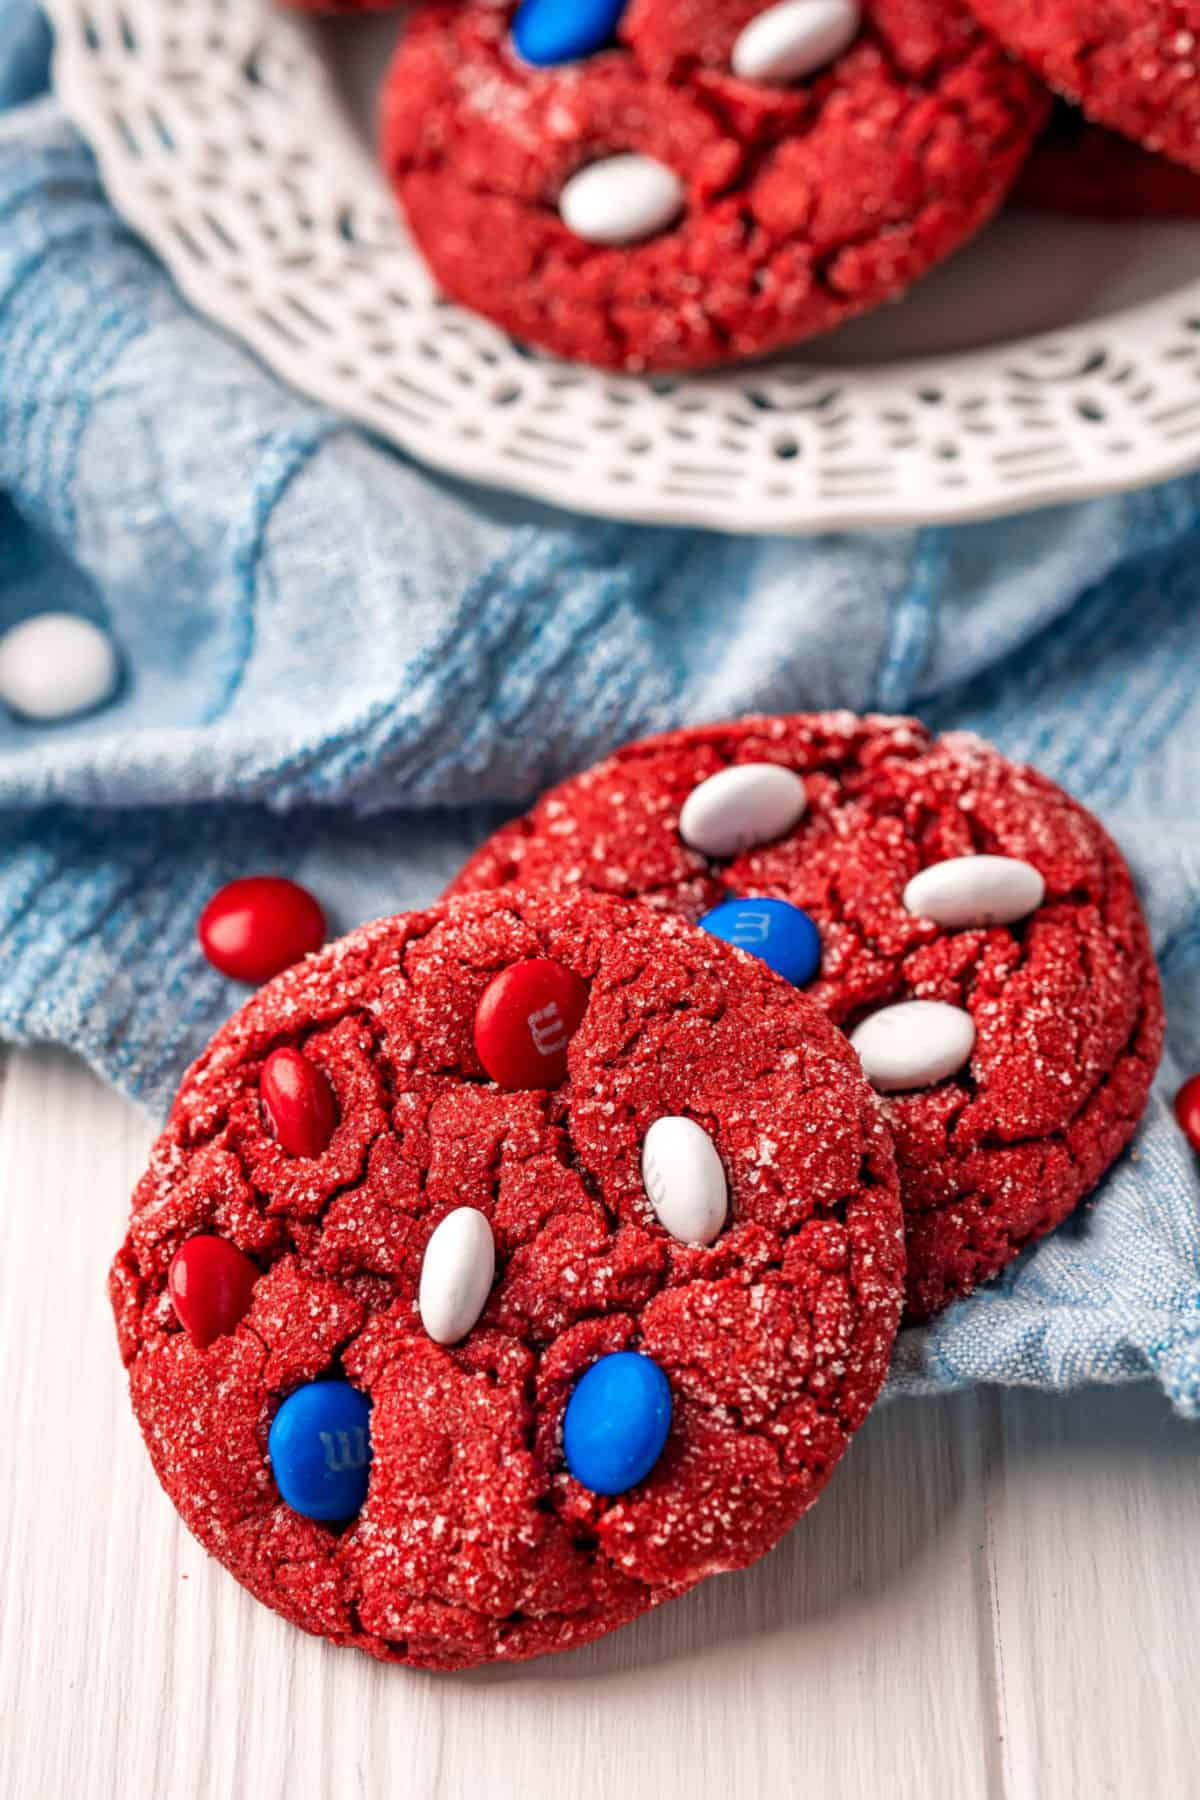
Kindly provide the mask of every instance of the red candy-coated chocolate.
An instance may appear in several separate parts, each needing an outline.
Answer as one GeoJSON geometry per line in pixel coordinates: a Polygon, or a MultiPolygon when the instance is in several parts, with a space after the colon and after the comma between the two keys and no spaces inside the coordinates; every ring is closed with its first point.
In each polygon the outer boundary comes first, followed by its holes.
{"type": "Polygon", "coordinates": [[[312,1158],[320,1155],[327,1146],[338,1121],[337,1105],[331,1086],[323,1071],[296,1049],[286,1047],[273,1052],[264,1066],[260,1080],[261,1096],[277,1141],[292,1156],[312,1158]]]}
{"type": "Polygon", "coordinates": [[[1175,1100],[1175,1111],[1178,1123],[1192,1148],[1200,1155],[1200,1072],[1189,1078],[1179,1090],[1175,1100]]]}
{"type": "Polygon", "coordinates": [[[167,1282],[177,1316],[194,1343],[204,1349],[216,1339],[232,1332],[248,1310],[260,1272],[253,1262],[226,1239],[204,1233],[187,1239],[172,1258],[167,1282]]]}
{"type": "Polygon", "coordinates": [[[284,877],[258,876],[232,881],[214,894],[201,913],[197,929],[203,953],[218,970],[235,979],[254,984],[262,983],[324,944],[327,925],[321,907],[308,891],[284,877]]]}
{"type": "Polygon", "coordinates": [[[543,1089],[559,1086],[567,1076],[567,1044],[583,1018],[588,999],[588,985],[577,975],[552,959],[536,958],[510,966],[493,979],[480,1000],[474,1020],[474,1046],[487,1073],[501,1087],[508,1090],[543,1089]]]}

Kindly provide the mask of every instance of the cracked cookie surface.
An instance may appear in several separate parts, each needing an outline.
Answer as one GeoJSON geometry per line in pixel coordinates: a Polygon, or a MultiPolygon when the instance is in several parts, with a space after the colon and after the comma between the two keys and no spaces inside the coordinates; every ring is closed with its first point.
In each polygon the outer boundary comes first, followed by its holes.
{"type": "Polygon", "coordinates": [[[675,918],[592,894],[534,896],[506,890],[362,928],[277,978],[231,1019],[186,1077],[139,1189],[109,1283],[133,1404],[160,1480],[191,1530],[258,1598],[304,1628],[386,1658],[446,1669],[581,1645],[718,1571],[743,1567],[765,1552],[816,1498],[884,1382],[904,1286],[902,1223],[888,1129],[847,1043],[820,1012],[762,968],[675,918]],[[574,1383],[601,1354],[640,1348],[668,1375],[674,1404],[670,1438],[650,1475],[608,1500],[581,1487],[564,1467],[560,1422],[574,1383]],[[373,1455],[366,1505],[344,1528],[302,1517],[281,1501],[266,1450],[272,1417],[291,1390],[332,1373],[370,1396],[373,1455]],[[569,1045],[567,1082],[553,1091],[503,1092],[484,1077],[471,1034],[478,999],[499,969],[538,955],[554,958],[589,983],[588,1008],[569,1045]],[[729,1218],[709,1249],[675,1242],[652,1212],[641,1180],[641,1140],[656,1117],[683,1114],[702,1124],[719,1151],[728,1184],[729,1218]],[[423,1252],[438,1221],[462,1205],[485,1213],[496,1241],[497,1276],[477,1325],[452,1349],[430,1341],[416,1307],[423,1252]],[[203,1350],[178,1325],[166,1283],[173,1253],[196,1233],[219,1234],[251,1257],[260,1271],[248,1314],[203,1350]],[[266,1056],[284,1046],[299,1049],[323,1071],[337,1096],[338,1124],[320,1156],[287,1156],[266,1127],[258,1086],[266,1056]]]}
{"type": "Polygon", "coordinates": [[[1141,1115],[1163,1043],[1162,993],[1145,925],[1125,862],[1097,820],[1051,782],[966,733],[934,739],[916,721],[831,714],[757,718],[681,732],[633,745],[548,793],[527,816],[499,830],[468,863],[450,891],[497,888],[509,881],[612,892],[696,919],[730,894],[773,896],[804,908],[821,930],[822,970],[805,992],[847,1031],[880,1007],[913,998],[946,1002],[970,1011],[977,1031],[974,1053],[961,1073],[926,1090],[887,1097],[906,1216],[909,1313],[923,1319],[994,1274],[1071,1212],[1128,1142],[1141,1115]],[[732,763],[777,762],[803,776],[808,808],[786,837],[724,861],[708,860],[684,844],[678,830],[680,808],[699,783],[732,763]],[[902,897],[909,879],[929,864],[981,852],[1028,860],[1046,880],[1046,899],[1031,916],[1012,926],[947,931],[905,910],[902,897]]]}
{"type": "Polygon", "coordinates": [[[730,66],[739,33],[765,9],[761,0],[630,0],[617,27],[617,45],[561,67],[530,68],[510,45],[513,4],[435,0],[413,14],[385,84],[381,118],[381,156],[419,246],[446,293],[522,339],[578,361],[634,371],[684,369],[745,358],[798,341],[899,294],[982,225],[1002,201],[1046,116],[1045,92],[976,23],[959,0],[866,0],[860,34],[831,64],[786,87],[738,78],[730,66]],[[559,195],[581,168],[623,153],[649,157],[675,173],[685,189],[682,217],[648,241],[615,247],[583,241],[559,218],[559,195]]]}

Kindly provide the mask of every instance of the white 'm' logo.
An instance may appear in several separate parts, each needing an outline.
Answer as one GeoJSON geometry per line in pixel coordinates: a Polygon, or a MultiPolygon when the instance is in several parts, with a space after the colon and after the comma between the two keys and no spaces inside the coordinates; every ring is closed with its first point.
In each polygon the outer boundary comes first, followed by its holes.
{"type": "Polygon", "coordinates": [[[318,1433],[323,1449],[326,1466],[329,1471],[336,1473],[364,1467],[368,1461],[368,1448],[365,1427],[359,1426],[350,1431],[340,1430],[335,1433],[323,1432],[318,1433]]]}
{"type": "Polygon", "coordinates": [[[543,1057],[555,1054],[565,1046],[567,1039],[566,1027],[557,1003],[552,1001],[542,1008],[528,1015],[527,1022],[535,1049],[543,1057]]]}
{"type": "Polygon", "coordinates": [[[764,912],[744,912],[739,915],[734,929],[731,935],[733,942],[739,945],[764,942],[768,939],[770,932],[770,915],[764,912]]]}

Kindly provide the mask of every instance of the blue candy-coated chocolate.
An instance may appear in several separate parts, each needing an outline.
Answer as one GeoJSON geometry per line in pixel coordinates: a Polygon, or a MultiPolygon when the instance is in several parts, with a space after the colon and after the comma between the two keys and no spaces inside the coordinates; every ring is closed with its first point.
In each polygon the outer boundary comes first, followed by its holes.
{"type": "Polygon", "coordinates": [[[612,41],[627,0],[524,0],[512,23],[512,41],[522,60],[537,66],[552,66],[584,58],[607,46],[612,41]]]}
{"type": "Polygon", "coordinates": [[[819,970],[821,961],[821,941],[818,927],[807,913],[785,901],[765,898],[728,899],[699,920],[701,929],[758,957],[793,986],[802,987],[812,980],[819,970]]]}
{"type": "Polygon", "coordinates": [[[633,1487],[650,1473],[662,1452],[670,1428],[672,1405],[670,1386],[662,1370],[650,1357],[634,1352],[619,1352],[599,1358],[578,1381],[567,1405],[563,1426],[564,1451],[569,1472],[581,1485],[600,1495],[616,1495],[633,1487]]]}
{"type": "Polygon", "coordinates": [[[367,1493],[371,1450],[369,1401],[345,1380],[313,1382],[295,1390],[282,1402],[269,1431],[268,1450],[276,1483],[286,1504],[298,1513],[316,1520],[333,1521],[349,1519],[361,1509],[367,1493]]]}

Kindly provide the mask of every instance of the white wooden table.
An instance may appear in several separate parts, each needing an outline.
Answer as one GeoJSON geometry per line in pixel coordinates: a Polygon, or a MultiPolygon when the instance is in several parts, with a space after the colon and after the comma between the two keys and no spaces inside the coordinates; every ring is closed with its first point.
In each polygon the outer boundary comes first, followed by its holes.
{"type": "Polygon", "coordinates": [[[518,1668],[440,1678],[375,1664],[301,1635],[258,1606],[189,1539],[156,1485],[127,1406],[103,1284],[150,1134],[147,1123],[63,1055],[14,1053],[0,1067],[0,1352],[7,1476],[0,1505],[0,1793],[8,1800],[221,1796],[223,1800],[369,1795],[404,1800],[673,1800],[673,1796],[1023,1800],[1186,1800],[1200,1793],[1200,1433],[1179,1423],[1149,1388],[1093,1392],[1068,1401],[994,1392],[878,1410],[817,1511],[753,1572],[721,1579],[587,1651],[518,1668]]]}

